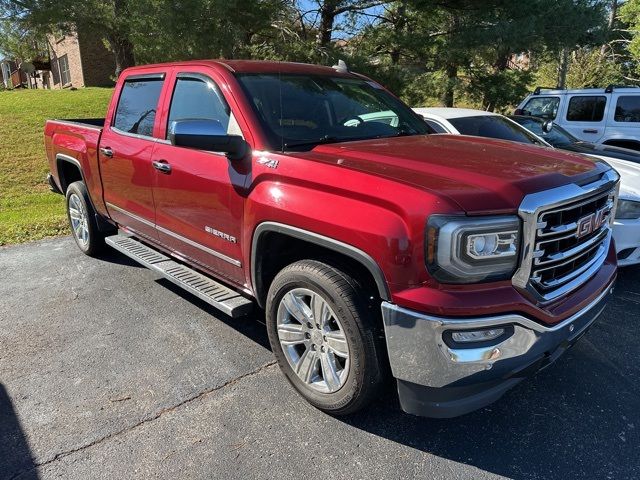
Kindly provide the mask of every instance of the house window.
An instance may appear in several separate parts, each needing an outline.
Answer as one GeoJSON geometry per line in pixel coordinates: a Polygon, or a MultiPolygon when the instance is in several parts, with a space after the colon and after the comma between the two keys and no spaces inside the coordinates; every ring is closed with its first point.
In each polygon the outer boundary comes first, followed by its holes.
{"type": "Polygon", "coordinates": [[[58,59],[61,83],[63,86],[71,83],[71,79],[70,74],[68,59],[67,55],[65,54],[58,59]]]}

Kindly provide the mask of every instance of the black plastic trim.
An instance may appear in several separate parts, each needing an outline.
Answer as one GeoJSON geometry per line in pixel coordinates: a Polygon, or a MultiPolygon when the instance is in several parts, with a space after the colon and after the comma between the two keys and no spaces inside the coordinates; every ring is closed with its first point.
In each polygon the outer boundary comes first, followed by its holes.
{"type": "Polygon", "coordinates": [[[272,232],[284,234],[334,251],[345,255],[357,261],[365,267],[372,275],[375,281],[381,300],[391,301],[390,293],[382,271],[379,266],[371,256],[359,249],[343,242],[309,231],[281,223],[273,222],[264,222],[257,226],[254,232],[252,243],[251,258],[251,277],[255,296],[261,307],[264,307],[261,293],[264,286],[259,283],[259,278],[257,272],[259,253],[257,247],[261,236],[268,232],[272,232]]]}

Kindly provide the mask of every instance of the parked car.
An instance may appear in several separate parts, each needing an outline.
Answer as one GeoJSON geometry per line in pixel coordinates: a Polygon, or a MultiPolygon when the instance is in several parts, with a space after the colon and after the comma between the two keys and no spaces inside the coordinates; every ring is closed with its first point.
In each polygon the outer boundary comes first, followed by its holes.
{"type": "Polygon", "coordinates": [[[541,146],[552,147],[545,140],[504,116],[496,113],[473,109],[461,108],[431,107],[427,108],[413,108],[436,133],[443,133],[491,138],[541,146]]]}
{"type": "Polygon", "coordinates": [[[564,129],[550,120],[544,120],[537,117],[523,116],[511,116],[510,118],[557,148],[587,155],[602,159],[616,169],[621,176],[619,197],[613,231],[613,235],[615,240],[619,266],[628,266],[640,263],[640,153],[636,151],[607,145],[595,144],[579,140],[564,129]]]}
{"type": "Polygon", "coordinates": [[[640,88],[630,87],[619,87],[611,85],[603,89],[599,88],[572,90],[537,88],[523,100],[514,113],[516,115],[529,115],[551,120],[564,128],[577,138],[589,142],[640,150],[640,88]]]}
{"type": "Polygon", "coordinates": [[[580,338],[604,308],[616,275],[616,260],[610,236],[619,178],[606,163],[555,151],[479,138],[433,135],[419,116],[376,82],[340,68],[290,63],[220,60],[164,64],[127,69],[120,74],[105,120],[53,120],[46,122],[45,139],[52,188],[64,194],[72,232],[80,251],[95,256],[108,244],[234,318],[246,314],[254,304],[264,309],[271,347],[286,378],[310,404],[333,414],[354,412],[376,398],[388,369],[395,378],[402,409],[414,414],[442,417],[457,416],[491,403],[530,374],[551,363],[580,338]]]}
{"type": "Polygon", "coordinates": [[[640,154],[635,151],[611,146],[597,145],[577,140],[565,130],[554,124],[551,130],[544,132],[553,122],[530,116],[513,116],[509,118],[495,113],[478,110],[455,108],[414,108],[416,112],[422,115],[426,122],[438,132],[489,137],[518,142],[558,148],[592,156],[603,160],[615,168],[621,176],[618,206],[615,217],[613,232],[619,266],[627,266],[640,263],[640,154]]]}

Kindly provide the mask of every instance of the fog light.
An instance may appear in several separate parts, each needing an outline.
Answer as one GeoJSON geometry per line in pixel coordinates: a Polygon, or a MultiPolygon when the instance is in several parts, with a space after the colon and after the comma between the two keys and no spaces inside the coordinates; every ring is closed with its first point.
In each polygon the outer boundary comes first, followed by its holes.
{"type": "Polygon", "coordinates": [[[505,332],[505,328],[496,328],[494,329],[489,329],[473,331],[458,331],[452,332],[452,337],[453,341],[460,343],[482,342],[492,340],[502,336],[505,332]]]}

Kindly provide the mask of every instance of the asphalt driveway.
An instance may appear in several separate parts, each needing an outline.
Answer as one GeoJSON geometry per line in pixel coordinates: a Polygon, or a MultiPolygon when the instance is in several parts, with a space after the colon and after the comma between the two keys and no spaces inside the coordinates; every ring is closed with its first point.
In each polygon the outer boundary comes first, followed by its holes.
{"type": "Polygon", "coordinates": [[[0,249],[0,479],[59,478],[239,478],[318,479],[429,478],[467,479],[502,478],[559,478],[640,479],[640,268],[621,271],[613,302],[586,336],[555,365],[519,386],[489,408],[452,420],[419,419],[401,413],[391,393],[368,411],[346,418],[333,418],[312,408],[292,391],[274,364],[260,315],[234,321],[114,252],[99,261],[82,255],[69,237],[0,249]]]}

